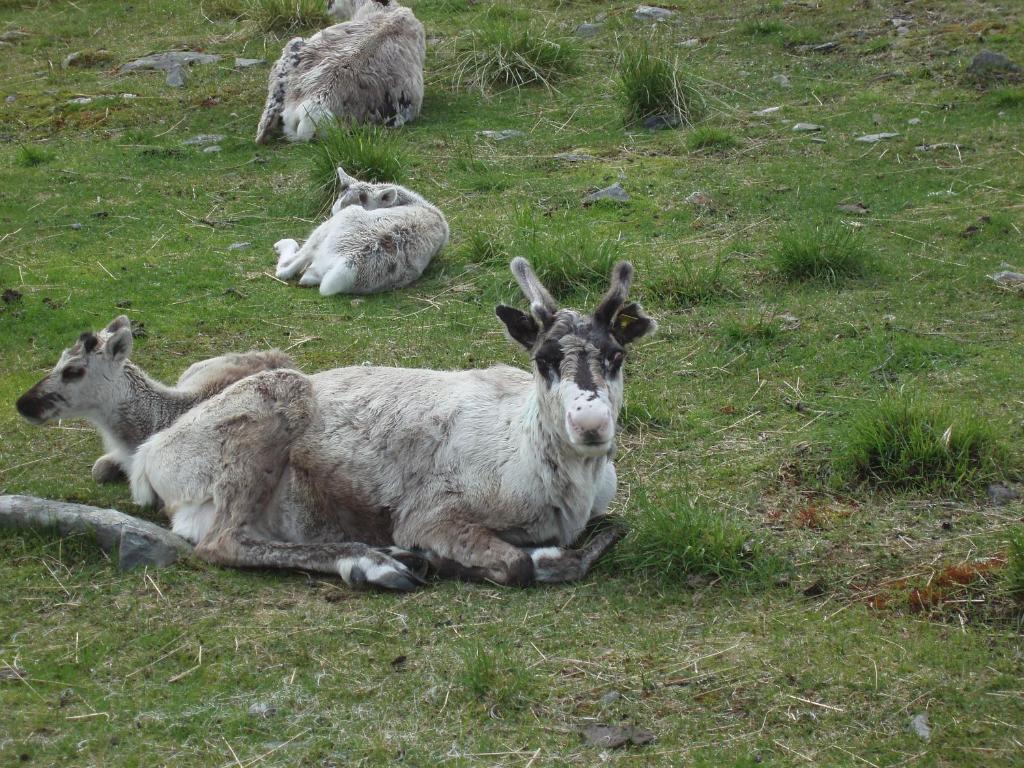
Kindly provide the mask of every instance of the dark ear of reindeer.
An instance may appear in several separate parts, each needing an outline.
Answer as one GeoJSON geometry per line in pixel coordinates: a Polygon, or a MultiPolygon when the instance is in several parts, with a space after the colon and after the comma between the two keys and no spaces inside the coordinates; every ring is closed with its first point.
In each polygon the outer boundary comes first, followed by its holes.
{"type": "Polygon", "coordinates": [[[631,263],[623,261],[616,264],[612,272],[610,287],[595,311],[593,316],[596,323],[607,328],[614,338],[621,344],[626,344],[651,333],[656,329],[656,322],[646,314],[637,302],[626,302],[634,271],[631,263]]]}
{"type": "Polygon", "coordinates": [[[535,319],[520,310],[506,305],[498,305],[495,310],[496,314],[505,326],[508,336],[528,350],[532,350],[540,333],[540,327],[535,319]]]}
{"type": "Polygon", "coordinates": [[[519,286],[530,303],[530,312],[546,329],[554,322],[554,317],[557,311],[557,305],[547,290],[539,280],[527,260],[521,257],[515,257],[509,266],[519,286]]]}

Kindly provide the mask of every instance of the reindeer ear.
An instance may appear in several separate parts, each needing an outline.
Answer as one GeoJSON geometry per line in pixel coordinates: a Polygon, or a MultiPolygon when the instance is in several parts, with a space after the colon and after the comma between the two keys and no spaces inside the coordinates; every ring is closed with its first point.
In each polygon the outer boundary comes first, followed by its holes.
{"type": "Polygon", "coordinates": [[[106,340],[103,351],[108,358],[117,363],[123,362],[131,353],[133,345],[133,340],[131,328],[126,326],[119,328],[112,334],[106,340]]]}
{"type": "Polygon", "coordinates": [[[348,175],[340,165],[336,170],[339,181],[343,190],[356,181],[356,179],[348,175]]]}
{"type": "Polygon", "coordinates": [[[611,322],[610,331],[614,338],[620,343],[624,345],[644,336],[651,334],[656,330],[657,326],[656,322],[646,314],[640,305],[634,301],[622,306],[615,315],[611,322]]]}
{"type": "Polygon", "coordinates": [[[121,315],[111,321],[105,329],[106,332],[111,334],[123,328],[130,328],[131,324],[129,319],[126,315],[121,315]]]}
{"type": "Polygon", "coordinates": [[[528,350],[532,350],[537,340],[541,328],[533,317],[515,308],[505,305],[498,305],[495,310],[496,314],[505,326],[508,336],[528,350]]]}
{"type": "Polygon", "coordinates": [[[397,191],[393,189],[387,189],[381,193],[380,199],[381,203],[381,207],[393,207],[397,201],[397,191]]]}

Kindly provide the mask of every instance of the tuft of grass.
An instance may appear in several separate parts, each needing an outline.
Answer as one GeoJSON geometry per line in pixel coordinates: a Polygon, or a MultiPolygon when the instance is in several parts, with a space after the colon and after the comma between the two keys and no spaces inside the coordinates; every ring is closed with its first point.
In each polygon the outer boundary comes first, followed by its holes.
{"type": "Polygon", "coordinates": [[[904,395],[892,395],[864,409],[853,417],[836,437],[839,447],[835,461],[836,475],[852,485],[867,484],[883,490],[931,492],[959,496],[970,495],[1005,472],[1007,465],[1006,451],[991,428],[974,415],[966,412],[954,412],[944,406],[930,406],[904,395]]]}
{"type": "Polygon", "coordinates": [[[1015,598],[1024,598],[1024,527],[1014,527],[1009,533],[1007,557],[1006,564],[1003,574],[1003,582],[1007,591],[1015,598]]]}
{"type": "Polygon", "coordinates": [[[509,257],[507,251],[496,233],[490,231],[476,230],[469,235],[466,248],[468,260],[472,263],[479,264],[493,264],[506,262],[509,257]]]}
{"type": "Polygon", "coordinates": [[[456,683],[478,701],[505,708],[516,709],[528,703],[533,686],[533,678],[528,670],[511,662],[500,647],[490,649],[481,642],[474,642],[466,645],[460,652],[462,666],[456,673],[456,683]]]}
{"type": "Polygon", "coordinates": [[[724,328],[726,335],[732,343],[741,345],[758,344],[768,344],[778,339],[782,333],[782,327],[772,312],[763,312],[757,315],[742,320],[731,320],[725,323],[724,328]]]}
{"type": "Polygon", "coordinates": [[[811,225],[797,225],[781,232],[771,254],[772,262],[776,271],[787,281],[804,281],[817,280],[835,284],[844,278],[863,275],[868,270],[869,254],[860,236],[851,230],[838,225],[815,226],[811,225]]]}
{"type": "Polygon", "coordinates": [[[27,145],[21,145],[18,150],[16,164],[27,168],[40,166],[52,161],[53,157],[52,153],[40,148],[27,145]]]}
{"type": "Polygon", "coordinates": [[[992,91],[989,96],[992,102],[995,107],[1004,109],[1020,107],[1024,104],[1024,88],[1003,88],[992,91]]]}
{"type": "Polygon", "coordinates": [[[644,293],[658,303],[679,308],[685,308],[708,303],[720,298],[737,295],[725,272],[722,259],[718,258],[709,264],[701,264],[693,260],[682,259],[667,269],[644,276],[644,293]]]}
{"type": "Polygon", "coordinates": [[[633,125],[653,116],[664,115],[681,124],[691,125],[703,110],[704,101],[701,94],[686,78],[678,66],[678,61],[670,61],[656,54],[647,43],[625,49],[621,54],[618,77],[618,93],[624,109],[624,121],[626,125],[633,125]]]}
{"type": "Polygon", "coordinates": [[[722,151],[738,147],[742,144],[739,139],[730,132],[721,128],[710,126],[701,126],[693,129],[687,137],[686,146],[691,151],[703,150],[722,151]]]}
{"type": "Polygon", "coordinates": [[[454,78],[456,86],[484,92],[494,89],[517,88],[533,84],[548,86],[560,79],[579,71],[580,45],[570,37],[550,37],[544,32],[500,22],[469,32],[457,41],[457,55],[454,78]]]}
{"type": "Polygon", "coordinates": [[[643,490],[634,498],[640,510],[633,519],[633,528],[608,558],[617,571],[669,580],[683,580],[692,575],[720,578],[739,577],[743,575],[764,574],[773,567],[774,561],[753,538],[753,532],[730,512],[724,509],[712,509],[699,503],[695,499],[676,494],[663,498],[649,499],[643,490]]]}
{"type": "Polygon", "coordinates": [[[377,182],[400,182],[404,176],[404,169],[407,163],[404,148],[394,132],[378,126],[353,125],[334,120],[321,126],[318,141],[307,146],[311,157],[311,180],[317,196],[316,205],[320,211],[330,206],[337,197],[338,191],[337,167],[341,166],[350,175],[362,181],[377,182]]]}
{"type": "Polygon", "coordinates": [[[203,11],[212,18],[244,20],[250,23],[256,32],[263,34],[275,33],[279,34],[308,29],[318,29],[328,25],[331,20],[325,9],[327,4],[319,0],[207,0],[203,6],[203,11]]]}
{"type": "Polygon", "coordinates": [[[776,20],[757,20],[746,22],[740,26],[739,30],[742,35],[753,37],[772,37],[781,35],[786,29],[785,25],[776,20]]]}
{"type": "Polygon", "coordinates": [[[545,225],[541,225],[531,222],[521,227],[525,234],[512,242],[510,250],[512,254],[525,257],[531,264],[542,282],[557,300],[599,296],[606,290],[612,268],[620,256],[620,246],[616,240],[598,237],[585,228],[569,227],[562,229],[552,226],[548,219],[545,225]]]}

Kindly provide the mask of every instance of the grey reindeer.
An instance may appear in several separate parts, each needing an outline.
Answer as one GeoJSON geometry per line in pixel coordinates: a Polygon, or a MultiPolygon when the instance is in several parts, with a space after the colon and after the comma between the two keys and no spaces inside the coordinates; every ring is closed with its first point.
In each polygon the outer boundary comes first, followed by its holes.
{"type": "Polygon", "coordinates": [[[100,331],[83,333],[72,347],[65,349],[53,369],[17,400],[16,408],[24,418],[35,424],[66,418],[82,418],[91,421],[101,434],[107,452],[93,464],[92,479],[101,483],[124,479],[137,447],[155,433],[169,426],[184,412],[239,380],[256,372],[293,367],[292,359],[280,350],[257,351],[224,355],[195,363],[182,374],[173,388],[153,379],[128,359],[134,345],[130,319],[121,315],[100,331]]]}
{"type": "Polygon", "coordinates": [[[307,39],[296,37],[287,43],[269,75],[267,100],[257,128],[256,143],[264,144],[281,131],[289,141],[310,141],[316,134],[319,123],[333,117],[356,123],[375,123],[397,128],[419,115],[423,98],[423,74],[425,55],[425,32],[412,11],[393,0],[333,0],[327,4],[331,16],[352,19],[323,29],[307,39]]]}
{"type": "Polygon", "coordinates": [[[140,505],[162,500],[174,530],[195,543],[198,557],[225,566],[292,568],[340,575],[346,582],[408,591],[421,583],[403,552],[421,556],[445,575],[516,585],[577,580],[623,535],[620,527],[606,527],[580,549],[571,548],[589,523],[605,515],[616,490],[614,456],[617,416],[622,404],[624,347],[657,327],[637,303],[626,300],[634,269],[625,261],[614,266],[610,288],[591,316],[558,307],[525,260],[516,258],[511,270],[530,303],[529,314],[503,304],[495,309],[510,338],[531,353],[532,372],[506,366],[452,372],[360,366],[336,369],[308,376],[292,371],[271,371],[246,378],[184,414],[177,422],[139,447],[130,478],[133,497],[140,505]]]}

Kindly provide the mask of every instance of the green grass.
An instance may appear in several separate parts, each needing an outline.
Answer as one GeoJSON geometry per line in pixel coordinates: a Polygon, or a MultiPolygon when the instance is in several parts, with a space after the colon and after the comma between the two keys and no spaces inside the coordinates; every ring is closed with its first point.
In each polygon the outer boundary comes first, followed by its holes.
{"type": "Polygon", "coordinates": [[[619,98],[623,106],[625,125],[634,125],[651,116],[663,115],[682,124],[690,124],[703,113],[703,96],[691,82],[677,60],[670,60],[645,41],[621,50],[617,83],[619,98]]]}
{"type": "Polygon", "coordinates": [[[316,30],[330,24],[331,20],[326,11],[326,4],[317,0],[214,0],[207,4],[208,12],[215,17],[247,20],[256,33],[285,35],[307,30],[316,30]]]}
{"type": "Polygon", "coordinates": [[[329,207],[337,197],[338,185],[337,167],[341,167],[350,175],[362,181],[375,182],[402,182],[408,161],[402,141],[395,131],[380,127],[351,125],[336,120],[321,126],[317,140],[305,150],[310,158],[310,179],[315,201],[312,211],[320,211],[329,207]]]}
{"type": "Polygon", "coordinates": [[[457,42],[457,59],[454,65],[453,79],[457,86],[479,91],[502,90],[537,84],[551,87],[560,80],[577,72],[579,68],[580,52],[578,43],[573,39],[556,34],[551,30],[534,29],[517,23],[505,24],[500,22],[466,32],[457,42]]]}
{"type": "Polygon", "coordinates": [[[1010,766],[1020,762],[1022,660],[1019,533],[1024,502],[991,503],[986,478],[1020,488],[1024,449],[1021,409],[1022,299],[987,278],[1007,265],[1021,272],[1020,83],[979,91],[962,76],[973,54],[986,46],[1024,63],[1023,8],[943,0],[916,8],[910,35],[894,34],[891,4],[675,3],[676,19],[655,26],[632,19],[635,3],[409,1],[428,37],[424,113],[397,131],[349,135],[313,181],[315,145],[251,143],[266,93],[268,66],[234,71],[233,56],[274,60],[291,31],[260,32],[240,4],[188,1],[53,3],[0,0],[0,28],[26,31],[0,54],[4,90],[0,154],[0,491],[77,501],[165,520],[160,512],[134,508],[126,484],[96,485],[88,473],[103,441],[86,422],[28,425],[12,405],[80,335],[125,312],[148,333],[135,341],[134,361],[166,383],[199,358],[255,348],[285,347],[305,372],[365,363],[450,370],[528,364],[494,317],[495,302],[527,306],[507,267],[516,254],[542,263],[560,305],[589,311],[607,287],[609,262],[622,257],[637,265],[632,293],[659,323],[657,334],[629,346],[616,447],[618,490],[610,511],[632,531],[583,582],[518,589],[440,581],[408,596],[351,591],[330,575],[235,570],[194,563],[122,574],[91,540],[25,531],[0,531],[0,765],[102,766],[592,766],[1010,766]],[[414,285],[378,296],[326,296],[272,280],[275,240],[306,235],[320,221],[318,184],[333,184],[336,163],[360,178],[380,172],[425,195],[447,215],[452,240],[414,285]],[[720,129],[743,143],[726,151],[688,147],[693,127],[656,132],[625,124],[619,65],[624,51],[648,50],[701,92],[705,114],[694,126],[720,129]],[[526,87],[456,78],[472,39],[559,41],[606,12],[602,34],[574,42],[573,67],[526,87]],[[934,456],[925,486],[863,480],[841,462],[859,423],[871,426],[864,456],[899,445],[874,420],[893,392],[914,393],[913,457],[934,456]],[[160,72],[118,75],[115,66],[149,52],[186,48],[222,55],[220,64],[191,66],[187,88],[168,89],[160,72]],[[609,751],[582,743],[578,730],[594,722],[650,728],[655,744],[609,751]],[[71,51],[110,51],[110,65],[61,68],[71,51]],[[586,193],[620,182],[631,201],[584,205],[586,193]],[[775,264],[786,235],[796,231],[793,280],[775,264]],[[927,743],[908,730],[911,716],[928,711],[934,734],[927,743]],[[215,155],[183,142],[203,132],[225,135],[215,155]],[[796,121],[824,124],[820,144],[790,129],[796,121]],[[900,139],[865,146],[857,135],[900,130],[900,139]],[[842,44],[829,54],[791,47],[828,39],[842,44]],[[479,130],[521,130],[508,142],[480,138],[479,130]],[[836,208],[861,201],[871,212],[854,218],[836,208]],[[833,246],[851,231],[860,258],[833,246]],[[971,583],[931,593],[959,573],[971,583]],[[249,715],[254,703],[273,706],[271,716],[249,715]],[[686,202],[699,189],[712,204],[686,202]]]}
{"type": "Polygon", "coordinates": [[[740,140],[733,134],[727,130],[712,126],[699,126],[690,131],[687,136],[686,143],[687,147],[690,151],[707,150],[721,152],[741,146],[740,140]]]}
{"type": "Polygon", "coordinates": [[[966,411],[954,412],[945,407],[927,404],[906,396],[886,397],[864,409],[843,428],[836,440],[838,474],[853,483],[866,483],[885,491],[915,491],[961,496],[979,493],[987,482],[1000,478],[1008,470],[1006,449],[995,431],[978,417],[966,411]]]}
{"type": "Polygon", "coordinates": [[[1024,598],[1024,528],[1017,527],[1009,531],[1007,558],[1006,565],[1003,577],[1006,590],[1017,599],[1024,598]]]}
{"type": "Polygon", "coordinates": [[[834,284],[844,279],[863,275],[868,271],[870,263],[869,254],[862,237],[850,229],[840,225],[826,225],[822,226],[798,225],[786,229],[779,233],[771,251],[772,266],[783,279],[790,281],[818,281],[834,284]]]}

